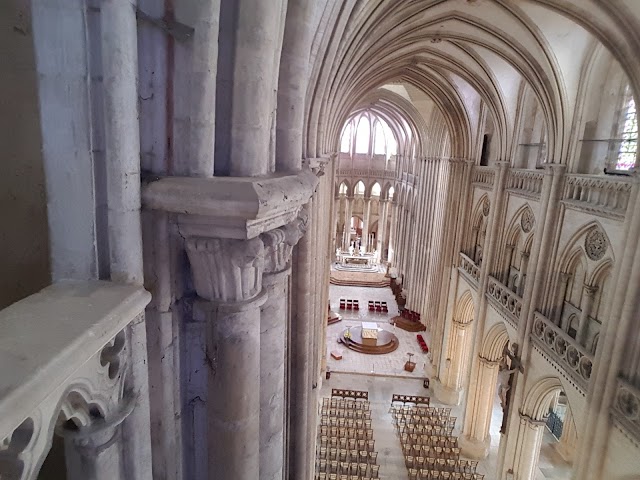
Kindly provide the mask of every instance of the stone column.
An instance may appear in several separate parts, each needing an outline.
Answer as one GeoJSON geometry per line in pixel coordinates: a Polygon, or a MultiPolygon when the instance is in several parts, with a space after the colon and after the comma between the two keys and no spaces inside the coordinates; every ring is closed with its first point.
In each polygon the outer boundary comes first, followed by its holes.
{"type": "Polygon", "coordinates": [[[391,220],[389,232],[389,238],[388,257],[386,261],[391,262],[395,259],[395,243],[397,223],[397,202],[394,200],[392,200],[391,207],[391,220]]]}
{"type": "Polygon", "coordinates": [[[515,250],[515,245],[507,244],[505,248],[505,254],[504,263],[502,275],[501,282],[508,287],[510,287],[509,283],[510,279],[510,268],[513,254],[515,250]]]}
{"type": "Polygon", "coordinates": [[[517,294],[522,297],[524,295],[526,276],[527,276],[528,262],[530,254],[526,252],[523,252],[521,257],[520,270],[520,277],[517,290],[517,294]]]}
{"type": "Polygon", "coordinates": [[[261,308],[260,333],[260,480],[282,480],[284,468],[285,389],[285,358],[288,305],[289,276],[291,271],[289,262],[293,248],[302,235],[305,224],[299,219],[292,224],[261,234],[265,249],[265,262],[263,280],[263,286],[267,294],[267,299],[261,308]]]}
{"type": "MultiPolygon", "coordinates": [[[[73,430],[64,427],[57,429],[56,433],[64,438],[65,450],[65,460],[67,472],[67,478],[89,480],[112,480],[126,477],[123,460],[122,423],[130,414],[135,406],[135,401],[125,401],[122,410],[111,417],[106,419],[98,419],[87,425],[73,430]]],[[[83,417],[90,418],[89,412],[81,412],[83,417]]]]}
{"type": "Polygon", "coordinates": [[[464,375],[468,370],[468,352],[470,345],[470,330],[471,322],[467,323],[463,323],[453,320],[449,338],[449,347],[446,360],[447,368],[441,378],[434,383],[435,395],[440,402],[451,405],[459,405],[462,399],[464,375]]]}
{"type": "Polygon", "coordinates": [[[207,408],[208,426],[209,476],[224,480],[235,480],[240,478],[259,479],[260,369],[260,333],[261,307],[267,298],[262,288],[262,277],[264,262],[264,243],[258,238],[244,240],[198,237],[187,238],[186,246],[197,293],[200,298],[194,304],[194,318],[206,322],[206,361],[208,368],[207,408]]]}
{"type": "Polygon", "coordinates": [[[362,246],[364,247],[364,251],[367,252],[369,251],[369,223],[370,219],[371,199],[370,197],[364,197],[364,208],[362,236],[362,246]]]}
{"type": "Polygon", "coordinates": [[[552,310],[551,319],[555,325],[560,325],[561,321],[561,317],[565,298],[569,280],[571,277],[570,273],[562,272],[559,274],[559,278],[558,285],[556,291],[554,304],[550,306],[552,310]]]}
{"type": "MultiPolygon", "coordinates": [[[[313,302],[314,298],[313,291],[316,287],[313,283],[313,249],[314,239],[308,234],[301,238],[292,258],[292,284],[291,327],[289,353],[290,351],[289,420],[289,478],[300,479],[310,478],[312,459],[315,453],[315,437],[308,434],[314,427],[308,424],[310,409],[315,409],[311,402],[313,375],[313,351],[314,347],[311,343],[313,336],[313,329],[315,314],[313,302]]],[[[309,216],[308,222],[313,222],[313,200],[309,200],[305,211],[309,216]]],[[[324,317],[326,310],[326,305],[320,306],[324,317]]]]}
{"type": "Polygon", "coordinates": [[[497,379],[499,368],[499,362],[489,360],[479,356],[478,361],[476,386],[475,395],[473,395],[473,405],[467,404],[467,414],[469,421],[465,420],[463,434],[460,438],[460,445],[465,456],[476,459],[483,459],[488,456],[490,445],[490,437],[489,432],[494,400],[496,395],[497,379]]]}
{"type": "Polygon", "coordinates": [[[345,207],[345,234],[346,242],[345,249],[348,250],[350,243],[350,236],[351,224],[352,210],[354,198],[348,195],[345,198],[346,202],[345,207]]]}
{"type": "Polygon", "coordinates": [[[561,437],[556,447],[556,449],[561,456],[568,462],[572,463],[575,455],[577,440],[577,433],[575,423],[572,416],[571,410],[567,406],[565,417],[563,423],[563,429],[561,437]]]}
{"type": "Polygon", "coordinates": [[[387,226],[388,200],[380,198],[379,207],[378,234],[376,249],[377,249],[379,253],[379,260],[381,264],[384,260],[384,246],[387,234],[386,230],[387,226]]]}
{"type": "Polygon", "coordinates": [[[520,422],[516,444],[515,460],[513,470],[513,476],[514,480],[535,480],[537,477],[536,473],[545,424],[545,420],[536,420],[520,412],[520,422]]]}
{"type": "Polygon", "coordinates": [[[589,317],[591,315],[595,296],[598,290],[597,286],[585,285],[583,287],[583,298],[581,312],[579,322],[579,328],[576,339],[580,345],[585,346],[588,333],[589,317]]]}

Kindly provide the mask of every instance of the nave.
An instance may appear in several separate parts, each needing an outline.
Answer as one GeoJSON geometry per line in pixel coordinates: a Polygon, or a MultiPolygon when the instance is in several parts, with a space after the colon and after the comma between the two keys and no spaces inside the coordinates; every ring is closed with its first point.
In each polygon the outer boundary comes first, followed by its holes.
{"type": "MultiPolygon", "coordinates": [[[[425,389],[423,379],[433,376],[433,370],[427,355],[421,353],[414,334],[394,327],[388,321],[398,313],[390,288],[377,288],[330,285],[330,306],[341,313],[342,321],[328,327],[326,344],[329,379],[324,381],[319,394],[319,399],[330,398],[333,389],[348,389],[368,392],[379,473],[380,479],[410,479],[405,457],[402,452],[399,434],[390,411],[391,398],[394,393],[430,397],[430,407],[451,409],[451,417],[457,418],[452,435],[460,436],[462,432],[463,403],[459,406],[446,405],[434,399],[433,388],[425,389]],[[364,322],[377,322],[379,327],[394,332],[400,340],[400,347],[393,353],[382,355],[368,355],[349,350],[337,343],[338,336],[347,327],[364,322]],[[350,312],[339,310],[340,298],[357,298],[362,303],[374,298],[389,301],[389,314],[371,312],[366,308],[350,312]],[[402,369],[407,357],[407,352],[413,353],[417,367],[412,373],[402,369]],[[331,357],[331,351],[340,351],[343,359],[337,360],[331,357]]],[[[535,480],[569,480],[571,476],[571,465],[564,460],[557,450],[558,442],[549,430],[545,428],[535,480]]],[[[490,427],[491,445],[487,458],[478,461],[476,473],[484,475],[485,480],[497,478],[496,468],[498,457],[502,411],[499,398],[495,395],[490,427]]],[[[423,332],[427,343],[431,343],[427,332],[423,332]]],[[[461,459],[472,461],[470,457],[460,455],[461,459]]]]}

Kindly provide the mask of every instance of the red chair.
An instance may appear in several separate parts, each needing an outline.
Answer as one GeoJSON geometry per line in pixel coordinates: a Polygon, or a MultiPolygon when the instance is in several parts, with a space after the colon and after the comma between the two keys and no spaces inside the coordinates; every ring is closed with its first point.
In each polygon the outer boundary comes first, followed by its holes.
{"type": "Polygon", "coordinates": [[[347,300],[346,307],[347,310],[352,310],[353,308],[353,304],[352,300],[347,300]]]}
{"type": "Polygon", "coordinates": [[[357,300],[354,301],[353,309],[355,310],[359,310],[359,301],[357,300]]]}
{"type": "Polygon", "coordinates": [[[369,311],[373,311],[375,310],[374,303],[373,301],[369,301],[368,304],[368,309],[369,311]]]}

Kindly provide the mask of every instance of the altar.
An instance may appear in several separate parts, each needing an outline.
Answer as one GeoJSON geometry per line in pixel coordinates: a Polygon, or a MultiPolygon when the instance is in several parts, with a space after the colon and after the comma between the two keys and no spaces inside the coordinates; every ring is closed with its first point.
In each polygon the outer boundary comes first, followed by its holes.
{"type": "Polygon", "coordinates": [[[341,254],[339,258],[340,263],[346,264],[359,265],[363,265],[370,266],[373,262],[373,256],[365,256],[345,255],[341,254]]]}

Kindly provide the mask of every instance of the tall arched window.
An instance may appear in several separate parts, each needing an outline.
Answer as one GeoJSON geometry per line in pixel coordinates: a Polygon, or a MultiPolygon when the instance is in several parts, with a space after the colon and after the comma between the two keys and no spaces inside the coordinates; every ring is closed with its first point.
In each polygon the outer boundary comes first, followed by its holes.
{"type": "Polygon", "coordinates": [[[364,195],[365,191],[365,186],[363,182],[362,181],[358,181],[354,188],[354,193],[358,195],[364,195]]]}
{"type": "Polygon", "coordinates": [[[373,186],[372,185],[371,195],[374,196],[379,197],[381,193],[381,188],[378,182],[375,182],[373,186]]]}
{"type": "Polygon", "coordinates": [[[363,153],[365,154],[369,153],[370,135],[370,123],[368,117],[362,115],[359,120],[356,133],[355,148],[355,153],[363,153]]]}
{"type": "Polygon", "coordinates": [[[627,87],[625,91],[625,98],[622,110],[618,132],[617,140],[619,144],[615,161],[615,170],[620,171],[626,171],[630,170],[635,166],[637,150],[638,132],[637,115],[635,101],[632,93],[630,87],[627,87]]]}
{"type": "Polygon", "coordinates": [[[392,200],[394,196],[394,187],[390,187],[389,190],[388,194],[389,200],[392,200]]]}
{"type": "Polygon", "coordinates": [[[343,182],[342,182],[339,187],[339,194],[342,195],[346,195],[348,191],[348,189],[347,185],[343,182]]]}

